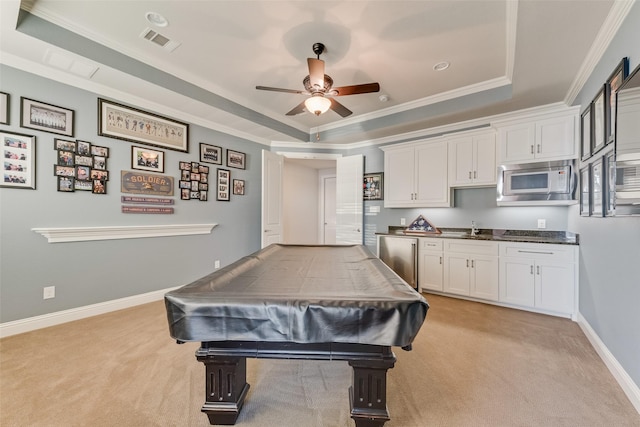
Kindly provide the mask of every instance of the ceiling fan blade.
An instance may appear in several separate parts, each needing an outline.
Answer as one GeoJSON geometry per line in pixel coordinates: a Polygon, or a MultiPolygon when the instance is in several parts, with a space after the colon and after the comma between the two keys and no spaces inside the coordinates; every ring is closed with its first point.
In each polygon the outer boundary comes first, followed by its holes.
{"type": "Polygon", "coordinates": [[[302,94],[309,95],[309,93],[305,91],[288,89],[262,86],[256,86],[256,89],[261,90],[270,91],[281,92],[298,94],[302,94]]]}
{"type": "Polygon", "coordinates": [[[353,85],[349,86],[337,87],[331,89],[330,94],[333,96],[341,96],[377,92],[381,89],[379,83],[366,83],[368,84],[353,85]]]}
{"type": "Polygon", "coordinates": [[[304,101],[303,101],[291,110],[285,114],[288,116],[292,116],[300,114],[306,111],[304,101]]]}
{"type": "Polygon", "coordinates": [[[308,64],[311,87],[317,86],[319,88],[324,88],[325,65],[323,60],[312,58],[307,58],[308,64]]]}
{"type": "Polygon", "coordinates": [[[352,111],[351,111],[343,105],[339,103],[339,102],[332,98],[327,98],[331,100],[331,104],[330,108],[337,113],[342,117],[346,117],[352,114],[352,111]]]}

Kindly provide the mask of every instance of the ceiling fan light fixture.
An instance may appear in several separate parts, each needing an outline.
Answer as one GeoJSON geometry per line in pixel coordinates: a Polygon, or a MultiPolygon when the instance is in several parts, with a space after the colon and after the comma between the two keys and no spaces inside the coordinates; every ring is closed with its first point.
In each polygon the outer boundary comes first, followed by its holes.
{"type": "Polygon", "coordinates": [[[318,116],[324,113],[329,109],[331,105],[331,101],[327,98],[321,95],[314,95],[305,100],[304,104],[306,109],[310,112],[318,116]]]}

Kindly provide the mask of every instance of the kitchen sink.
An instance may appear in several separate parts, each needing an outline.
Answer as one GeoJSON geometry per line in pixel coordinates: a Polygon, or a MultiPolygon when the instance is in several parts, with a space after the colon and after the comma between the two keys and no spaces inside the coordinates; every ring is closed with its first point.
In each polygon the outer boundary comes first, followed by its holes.
{"type": "Polygon", "coordinates": [[[475,236],[471,236],[469,232],[463,231],[444,231],[438,236],[443,237],[455,237],[460,238],[469,237],[473,237],[475,236]]]}

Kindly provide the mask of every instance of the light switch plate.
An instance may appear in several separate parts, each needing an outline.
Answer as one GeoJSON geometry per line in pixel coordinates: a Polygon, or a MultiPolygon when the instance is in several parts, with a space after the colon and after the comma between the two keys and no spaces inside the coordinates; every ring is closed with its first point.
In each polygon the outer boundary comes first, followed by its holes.
{"type": "Polygon", "coordinates": [[[539,229],[543,229],[546,228],[546,220],[544,219],[538,219],[538,227],[539,229]]]}

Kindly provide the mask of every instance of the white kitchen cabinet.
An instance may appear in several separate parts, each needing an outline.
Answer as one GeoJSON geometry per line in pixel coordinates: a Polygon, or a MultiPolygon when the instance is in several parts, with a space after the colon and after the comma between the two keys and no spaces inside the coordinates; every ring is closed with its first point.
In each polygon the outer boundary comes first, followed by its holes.
{"type": "Polygon", "coordinates": [[[418,282],[420,291],[426,290],[443,291],[444,275],[444,267],[443,240],[436,238],[419,238],[418,282]]]}
{"type": "Polygon", "coordinates": [[[450,192],[447,177],[447,146],[445,141],[439,140],[408,144],[401,144],[381,148],[385,152],[384,159],[384,171],[385,175],[384,186],[384,207],[450,207],[450,192]]]}
{"type": "Polygon", "coordinates": [[[497,130],[500,164],[523,163],[537,161],[546,161],[577,158],[576,127],[578,122],[576,114],[553,116],[535,120],[523,121],[511,124],[496,125],[497,130]]]}
{"type": "Polygon", "coordinates": [[[491,130],[476,134],[456,137],[448,140],[449,178],[449,186],[456,187],[489,186],[496,185],[496,152],[495,131],[491,130]]]}
{"type": "Polygon", "coordinates": [[[445,242],[444,251],[444,292],[494,301],[499,299],[499,264],[498,257],[499,247],[497,242],[453,239],[445,242]]]}
{"type": "Polygon", "coordinates": [[[574,317],[576,313],[577,290],[577,247],[572,245],[557,245],[545,244],[501,242],[500,247],[500,302],[508,303],[562,315],[574,317]]]}

